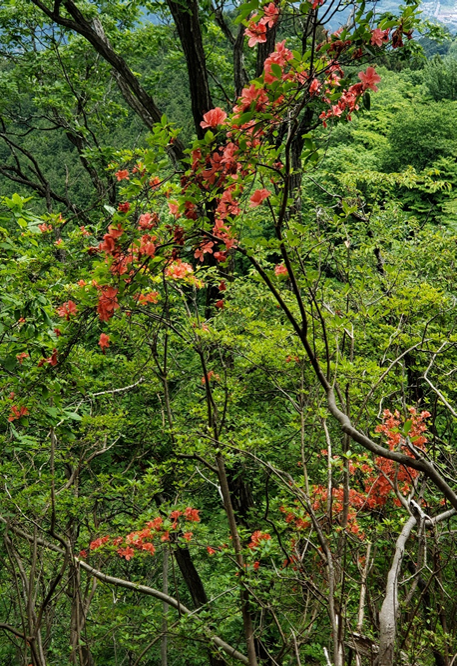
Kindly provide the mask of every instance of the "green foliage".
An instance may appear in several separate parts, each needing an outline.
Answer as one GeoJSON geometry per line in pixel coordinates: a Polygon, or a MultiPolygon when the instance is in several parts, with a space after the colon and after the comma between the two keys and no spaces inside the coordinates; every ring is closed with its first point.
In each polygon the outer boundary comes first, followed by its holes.
{"type": "MultiPolygon", "coordinates": [[[[165,113],[148,136],[113,85],[110,69],[81,38],[57,27],[54,33],[30,2],[9,2],[0,9],[2,56],[0,79],[6,91],[0,105],[9,140],[20,130],[22,151],[33,150],[44,178],[65,201],[43,204],[3,179],[0,220],[0,414],[4,425],[1,435],[0,572],[0,663],[39,663],[32,644],[7,628],[35,627],[37,613],[45,614],[40,636],[49,666],[71,663],[160,663],[165,628],[169,664],[200,666],[215,658],[214,633],[243,653],[246,607],[254,624],[260,663],[324,664],[332,635],[330,603],[337,606],[346,648],[360,631],[361,590],[368,577],[364,641],[377,644],[379,628],[377,617],[397,539],[408,515],[407,502],[414,495],[429,517],[440,515],[447,500],[429,479],[368,451],[331,416],[315,366],[320,367],[358,430],[387,450],[420,456],[416,410],[428,410],[427,457],[451,485],[455,472],[456,332],[456,134],[449,60],[432,60],[423,71],[382,71],[381,88],[352,120],[329,128],[310,129],[321,109],[314,100],[297,170],[305,173],[295,192],[282,171],[289,158],[283,141],[294,122],[278,126],[272,110],[247,108],[229,131],[246,159],[228,187],[208,173],[226,130],[213,126],[196,142],[184,62],[164,2],[145,5],[164,20],[153,24],[141,15],[141,2],[80,3],[91,19],[101,15],[109,41],[122,52],[165,113]],[[214,231],[214,211],[224,191],[234,192],[241,211],[226,216],[235,240],[223,262],[198,252],[214,231]],[[200,167],[169,161],[170,147],[181,137],[200,167]],[[238,125],[252,120],[271,131],[261,148],[238,125]],[[432,73],[439,66],[446,95],[430,100],[432,73]],[[100,302],[107,286],[116,290],[112,315],[104,318],[100,302]],[[191,611],[190,615],[140,588],[167,592],[191,611]],[[395,427],[381,426],[383,409],[398,410],[395,427]],[[264,204],[252,206],[252,193],[269,187],[264,204]],[[141,215],[156,214],[153,227],[141,227],[141,215]],[[100,248],[117,231],[115,252],[100,248]],[[186,275],[172,275],[179,261],[190,267],[186,275]],[[144,255],[139,248],[143,242],[156,244],[153,253],[144,255]],[[227,484],[235,514],[223,496],[227,484]],[[118,271],[119,257],[132,259],[118,271]],[[117,169],[128,175],[113,183],[117,169]],[[139,548],[142,539],[156,551],[139,548]],[[41,49],[30,47],[39,34],[41,49]]],[[[426,666],[456,652],[453,561],[455,516],[441,524],[418,523],[407,547],[405,579],[399,590],[401,657],[426,666]]],[[[218,75],[211,92],[222,108],[234,96],[233,55],[210,3],[201,3],[203,33],[209,69],[218,75]]],[[[278,108],[294,89],[287,76],[268,90],[278,108]]],[[[262,4],[250,2],[224,26],[234,29],[262,4]]],[[[310,51],[302,53],[297,35],[291,66],[309,69],[310,51]]],[[[357,40],[371,42],[370,19],[359,13],[357,40]]],[[[3,140],[3,163],[11,176],[15,160],[11,144],[3,140]]],[[[24,151],[19,159],[31,178],[41,177],[24,151]]],[[[325,76],[326,41],[314,66],[325,76]]],[[[416,25],[412,5],[404,13],[405,27],[416,25]]],[[[328,93],[337,104],[344,81],[328,93]]],[[[384,15],[382,27],[395,28],[395,19],[384,15]]],[[[358,80],[351,59],[346,80],[358,80]]],[[[256,65],[251,52],[246,66],[256,65]]]]}
{"type": "Polygon", "coordinates": [[[453,53],[443,58],[438,55],[432,58],[428,63],[424,71],[424,81],[431,96],[435,101],[448,100],[457,101],[457,58],[455,53],[453,53]]]}

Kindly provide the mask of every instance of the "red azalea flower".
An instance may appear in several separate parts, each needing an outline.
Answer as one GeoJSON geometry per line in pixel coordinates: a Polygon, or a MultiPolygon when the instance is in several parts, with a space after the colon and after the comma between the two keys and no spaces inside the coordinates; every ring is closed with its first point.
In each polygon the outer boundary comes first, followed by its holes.
{"type": "Polygon", "coordinates": [[[20,408],[14,405],[12,406],[11,407],[11,413],[9,417],[8,416],[8,421],[11,422],[29,414],[28,410],[25,406],[21,406],[20,408]]]}
{"type": "Polygon", "coordinates": [[[358,76],[362,82],[364,90],[370,89],[377,93],[378,89],[375,84],[381,81],[381,77],[377,74],[375,69],[372,67],[368,67],[366,72],[359,72],[358,76]]]}
{"type": "Polygon", "coordinates": [[[264,200],[271,196],[271,192],[269,190],[265,189],[260,189],[255,191],[253,195],[250,198],[250,207],[252,208],[256,207],[261,204],[264,200]]]}
{"type": "Polygon", "coordinates": [[[67,302],[62,304],[57,310],[57,314],[61,317],[65,317],[67,321],[69,320],[71,315],[76,315],[77,311],[77,307],[75,303],[71,300],[67,302]]]}
{"type": "Polygon", "coordinates": [[[103,332],[100,336],[99,343],[98,343],[104,353],[105,353],[105,349],[109,348],[109,346],[110,336],[104,333],[103,332]]]}
{"type": "Polygon", "coordinates": [[[216,107],[203,115],[203,120],[200,124],[202,128],[215,128],[224,123],[227,118],[227,114],[220,107],[216,107]]]}

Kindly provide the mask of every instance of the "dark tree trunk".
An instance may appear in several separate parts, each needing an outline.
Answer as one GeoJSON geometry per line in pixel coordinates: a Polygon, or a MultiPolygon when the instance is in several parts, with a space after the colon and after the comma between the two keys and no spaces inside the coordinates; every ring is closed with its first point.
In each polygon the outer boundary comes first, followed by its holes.
{"type": "MultiPolygon", "coordinates": [[[[151,96],[147,93],[124,59],[115,51],[105,34],[101,23],[97,17],[91,21],[87,20],[72,0],[67,0],[62,4],[73,19],[69,19],[59,14],[60,3],[56,2],[52,10],[41,0],[32,0],[33,4],[37,6],[43,13],[56,23],[61,26],[76,32],[85,38],[94,48],[113,68],[118,85],[126,101],[149,129],[156,123],[160,122],[162,115],[151,96]]],[[[176,162],[183,159],[183,146],[177,139],[169,150],[176,162]]]]}
{"type": "Polygon", "coordinates": [[[267,37],[266,42],[258,44],[257,51],[257,57],[255,77],[259,77],[263,72],[264,67],[264,63],[268,56],[274,51],[275,47],[275,43],[277,31],[276,25],[274,27],[267,30],[267,37]]]}
{"type": "Polygon", "coordinates": [[[192,560],[189,550],[186,548],[176,548],[174,554],[178,565],[182,575],[191,595],[194,606],[198,608],[206,604],[208,600],[204,587],[198,572],[192,560]]]}
{"type": "MultiPolygon", "coordinates": [[[[177,548],[173,552],[182,575],[191,595],[195,608],[199,608],[207,604],[208,600],[204,587],[198,572],[192,560],[189,550],[186,548],[177,548]]],[[[211,666],[224,666],[225,660],[220,658],[216,655],[210,653],[209,658],[211,666]]]]}
{"type": "Polygon", "coordinates": [[[168,0],[167,4],[173,16],[186,60],[190,89],[192,113],[197,136],[202,139],[206,130],[200,126],[204,114],[213,108],[208,81],[208,76],[198,11],[198,2],[194,0],[188,0],[186,4],[168,0]]]}
{"type": "Polygon", "coordinates": [[[244,67],[244,56],[243,51],[245,27],[240,25],[237,37],[235,41],[233,49],[234,67],[234,76],[235,92],[237,97],[241,95],[243,88],[248,84],[248,77],[244,67]]]}

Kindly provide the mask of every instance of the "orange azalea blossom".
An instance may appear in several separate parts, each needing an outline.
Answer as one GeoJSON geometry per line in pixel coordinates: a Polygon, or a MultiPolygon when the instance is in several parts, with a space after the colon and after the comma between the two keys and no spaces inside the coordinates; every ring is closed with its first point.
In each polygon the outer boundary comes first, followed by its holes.
{"type": "Polygon", "coordinates": [[[257,17],[253,17],[245,31],[245,35],[249,37],[248,46],[252,48],[258,43],[265,43],[267,39],[267,28],[265,24],[261,23],[256,23],[254,19],[257,17]]]}
{"type": "Polygon", "coordinates": [[[57,358],[58,354],[57,349],[54,348],[51,356],[47,358],[42,358],[38,363],[38,367],[41,367],[46,363],[52,366],[58,365],[57,364],[57,358]]]}
{"type": "Polygon", "coordinates": [[[190,264],[178,259],[168,266],[165,271],[165,275],[173,279],[182,279],[194,274],[193,268],[190,264]]]}
{"type": "Polygon", "coordinates": [[[264,188],[265,189],[260,189],[255,191],[254,193],[250,198],[250,207],[253,208],[258,206],[266,199],[270,196],[271,196],[271,192],[268,190],[264,188]]]}
{"type": "Polygon", "coordinates": [[[143,235],[140,240],[140,246],[138,251],[139,255],[146,255],[152,257],[155,255],[156,247],[154,243],[156,236],[143,235]]]}
{"type": "Polygon", "coordinates": [[[175,201],[169,201],[168,204],[169,209],[170,213],[176,217],[179,217],[179,207],[177,202],[175,201]]]}
{"type": "Polygon", "coordinates": [[[269,28],[271,28],[278,22],[280,10],[273,1],[267,5],[263,7],[263,11],[264,15],[260,21],[260,23],[264,24],[269,28]]]}
{"type": "Polygon", "coordinates": [[[21,406],[20,408],[14,405],[12,406],[11,407],[11,413],[9,417],[8,416],[8,421],[11,422],[29,414],[28,410],[25,406],[21,406]]]}
{"type": "Polygon", "coordinates": [[[139,216],[138,225],[139,229],[145,230],[149,230],[158,224],[159,220],[159,216],[155,213],[149,214],[151,213],[145,213],[139,216]]]}
{"type": "Polygon", "coordinates": [[[200,522],[199,511],[199,510],[191,508],[192,507],[187,507],[184,512],[184,516],[187,521],[194,522],[200,522]]]}
{"type": "Polygon", "coordinates": [[[135,297],[139,304],[144,305],[148,303],[153,303],[153,304],[157,303],[159,297],[159,293],[155,291],[144,294],[139,294],[139,295],[135,297]]]}
{"type": "Polygon", "coordinates": [[[134,557],[134,552],[133,548],[129,547],[125,547],[127,548],[119,548],[116,552],[120,555],[118,556],[125,558],[126,561],[128,561],[134,557]]]}
{"type": "Polygon", "coordinates": [[[129,545],[138,546],[142,546],[144,539],[151,537],[152,533],[149,528],[143,528],[145,529],[128,534],[125,539],[129,545]]]}
{"type": "Polygon", "coordinates": [[[162,523],[163,525],[163,521],[162,517],[159,516],[154,519],[153,520],[148,522],[147,525],[150,529],[157,530],[161,529],[162,523]]]}
{"type": "Polygon", "coordinates": [[[71,315],[77,315],[77,307],[75,303],[71,300],[67,301],[69,302],[64,303],[59,307],[57,309],[57,314],[61,317],[65,317],[67,321],[69,320],[71,315]]]}
{"type": "Polygon", "coordinates": [[[202,128],[215,128],[223,124],[227,118],[227,114],[220,107],[216,107],[203,115],[203,120],[200,124],[202,128]]]}
{"type": "Polygon", "coordinates": [[[201,381],[202,385],[205,385],[207,381],[211,381],[213,379],[217,381],[221,380],[220,379],[219,375],[217,374],[212,370],[211,370],[207,373],[206,377],[202,377],[201,381]]]}
{"type": "Polygon", "coordinates": [[[267,541],[271,539],[271,535],[267,533],[263,533],[262,531],[258,530],[252,534],[250,543],[248,544],[248,548],[252,549],[256,549],[260,546],[262,541],[267,541]]]}
{"type": "Polygon", "coordinates": [[[286,266],[282,264],[280,265],[276,265],[274,271],[276,276],[284,275],[288,275],[288,271],[286,266]]]}
{"type": "Polygon", "coordinates": [[[194,256],[202,262],[204,261],[204,254],[207,253],[212,254],[213,252],[214,242],[212,241],[208,241],[204,243],[195,251],[194,256]]]}
{"type": "Polygon", "coordinates": [[[383,30],[377,28],[372,31],[371,41],[370,43],[379,47],[381,47],[383,43],[389,42],[389,29],[383,30]]]}
{"type": "Polygon", "coordinates": [[[114,287],[106,286],[100,288],[100,292],[97,310],[101,321],[108,321],[114,314],[115,309],[119,308],[119,305],[117,301],[117,297],[118,289],[114,287]]]}
{"type": "Polygon", "coordinates": [[[377,93],[378,89],[375,84],[381,81],[381,77],[377,74],[375,69],[372,67],[368,67],[366,72],[359,72],[358,76],[362,82],[365,91],[370,89],[377,93]]]}
{"type": "Polygon", "coordinates": [[[104,353],[105,353],[105,349],[109,348],[109,346],[110,336],[106,334],[102,333],[100,336],[99,343],[98,343],[104,353]]]}
{"type": "Polygon", "coordinates": [[[102,546],[110,540],[110,536],[108,535],[103,537],[102,537],[95,540],[90,543],[90,550],[96,550],[102,546]]]}

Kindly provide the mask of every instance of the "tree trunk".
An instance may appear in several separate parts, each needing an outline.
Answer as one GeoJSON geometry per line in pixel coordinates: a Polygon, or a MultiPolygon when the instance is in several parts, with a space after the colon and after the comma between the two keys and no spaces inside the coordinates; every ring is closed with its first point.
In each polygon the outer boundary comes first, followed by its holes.
{"type": "MultiPolygon", "coordinates": [[[[163,610],[162,631],[163,633],[161,641],[161,666],[167,666],[167,619],[168,605],[165,600],[163,603],[163,610]]],[[[168,563],[169,555],[167,546],[165,544],[163,551],[163,566],[162,573],[163,571],[162,591],[168,595],[168,563]]]]}
{"type": "Polygon", "coordinates": [[[195,128],[198,138],[202,139],[206,131],[200,125],[204,114],[213,108],[209,85],[199,17],[197,0],[187,0],[187,3],[174,2],[173,0],[168,0],[167,4],[173,16],[183,50],[187,65],[191,99],[191,105],[195,128]]]}
{"type": "MultiPolygon", "coordinates": [[[[174,552],[180,571],[191,595],[195,608],[199,608],[208,603],[208,598],[199,574],[193,562],[188,548],[176,548],[174,552]]],[[[224,666],[226,660],[220,659],[217,655],[209,654],[210,666],[224,666]]]]}
{"type": "Polygon", "coordinates": [[[394,666],[394,657],[396,630],[398,607],[398,580],[400,572],[406,544],[413,528],[416,524],[416,518],[412,515],[404,526],[397,540],[395,553],[391,567],[389,571],[387,580],[386,593],[379,616],[380,626],[380,641],[378,662],[378,666],[394,666]]]}

